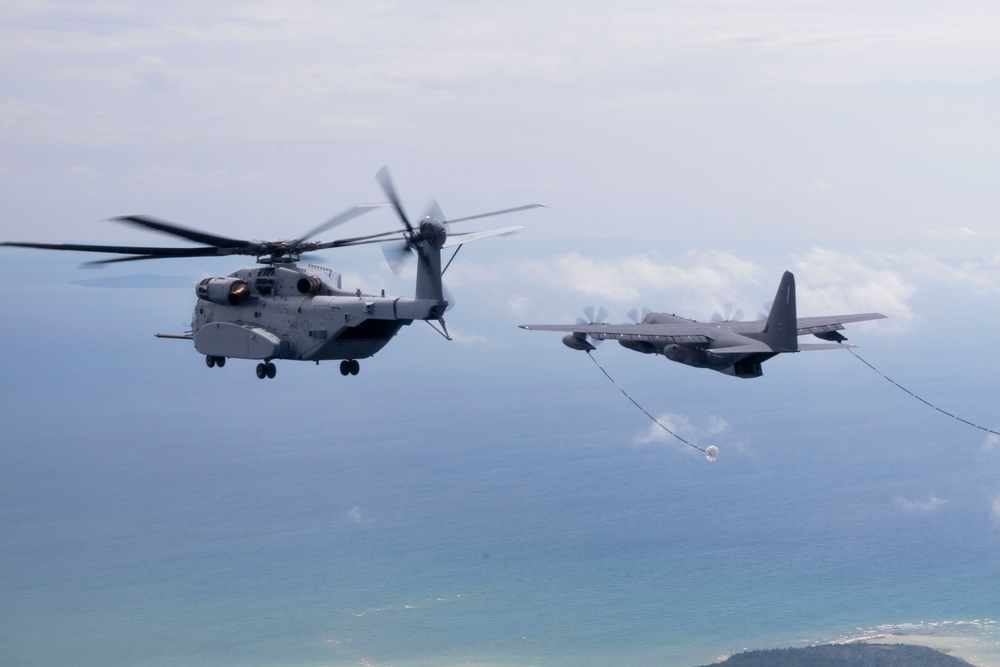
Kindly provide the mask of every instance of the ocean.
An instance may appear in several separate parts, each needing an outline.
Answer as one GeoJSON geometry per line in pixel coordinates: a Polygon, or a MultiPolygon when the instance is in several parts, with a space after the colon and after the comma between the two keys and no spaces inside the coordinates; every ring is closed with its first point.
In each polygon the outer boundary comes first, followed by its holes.
{"type": "MultiPolygon", "coordinates": [[[[249,361],[209,370],[187,342],[153,339],[152,332],[180,330],[194,302],[193,289],[100,289],[68,284],[77,277],[65,257],[45,258],[43,269],[5,252],[9,276],[5,318],[0,470],[0,665],[346,666],[507,665],[549,667],[703,665],[742,649],[792,646],[895,631],[965,635],[992,664],[1000,664],[1000,451],[984,433],[927,408],[842,351],[782,356],[765,364],[765,377],[745,381],[632,353],[609,343],[595,351],[605,368],[640,404],[694,443],[720,447],[717,462],[667,436],[621,395],[585,355],[562,347],[556,335],[527,331],[463,293],[448,325],[482,337],[468,344],[446,342],[424,325],[412,325],[352,378],[341,377],[335,365],[280,363],[276,380],[257,381],[249,361]]],[[[1000,363],[990,347],[997,309],[977,312],[975,335],[956,337],[948,316],[895,335],[877,333],[877,324],[852,337],[864,358],[922,396],[989,428],[1000,428],[993,387],[1000,363]]],[[[950,317],[976,307],[974,294],[941,303],[932,291],[920,297],[950,317]]]]}

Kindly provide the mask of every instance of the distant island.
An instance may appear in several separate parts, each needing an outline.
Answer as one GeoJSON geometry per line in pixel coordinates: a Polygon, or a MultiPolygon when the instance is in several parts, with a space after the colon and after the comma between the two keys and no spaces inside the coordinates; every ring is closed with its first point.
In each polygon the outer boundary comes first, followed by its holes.
{"type": "Polygon", "coordinates": [[[970,663],[929,647],[909,644],[882,644],[846,643],[794,648],[747,651],[732,656],[722,662],[701,667],[716,667],[720,665],[727,667],[970,667],[970,663]]]}

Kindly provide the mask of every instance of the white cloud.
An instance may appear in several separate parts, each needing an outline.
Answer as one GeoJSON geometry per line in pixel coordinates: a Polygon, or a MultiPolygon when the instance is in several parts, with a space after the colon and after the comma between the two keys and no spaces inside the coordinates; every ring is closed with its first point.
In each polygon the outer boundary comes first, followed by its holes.
{"type": "Polygon", "coordinates": [[[798,309],[800,316],[862,312],[882,312],[891,320],[856,326],[886,333],[908,328],[919,319],[910,304],[921,289],[951,284],[975,294],[1000,293],[1000,262],[996,259],[947,260],[925,252],[910,250],[900,253],[866,251],[848,252],[816,246],[783,260],[771,260],[767,264],[750,261],[725,251],[698,251],[667,259],[652,252],[611,259],[600,256],[575,252],[521,261],[515,264],[515,274],[530,285],[531,301],[519,300],[520,314],[556,293],[573,313],[586,305],[604,305],[623,321],[625,311],[634,307],[646,307],[704,320],[716,313],[741,311],[744,319],[754,319],[763,314],[785,266],[796,274],[798,309]]]}
{"type": "Polygon", "coordinates": [[[530,301],[525,295],[513,295],[508,298],[506,304],[507,312],[519,318],[523,318],[527,313],[528,306],[530,301]]]}
{"type": "Polygon", "coordinates": [[[359,507],[355,506],[349,510],[346,514],[349,519],[355,523],[359,525],[365,525],[367,521],[359,507]]]}
{"type": "Polygon", "coordinates": [[[897,323],[907,324],[916,317],[907,303],[916,291],[916,286],[896,256],[863,252],[851,254],[813,246],[808,252],[794,260],[793,271],[796,275],[796,283],[799,313],[803,316],[811,314],[837,314],[855,312],[882,312],[897,323]]]}
{"type": "Polygon", "coordinates": [[[449,327],[448,332],[454,342],[463,345],[483,345],[489,342],[489,338],[483,334],[467,331],[463,329],[453,327],[449,327]]]}
{"type": "Polygon", "coordinates": [[[132,174],[132,179],[158,191],[182,190],[190,192],[192,188],[217,188],[236,183],[248,187],[258,186],[267,181],[268,177],[259,172],[232,172],[220,169],[210,170],[200,170],[177,168],[158,165],[149,165],[139,169],[132,174]]]}
{"type": "Polygon", "coordinates": [[[319,118],[318,122],[322,125],[351,128],[386,129],[390,129],[395,126],[382,116],[378,115],[373,116],[367,115],[337,114],[339,115],[329,115],[319,118]]]}
{"type": "Polygon", "coordinates": [[[638,444],[664,443],[671,446],[675,446],[692,451],[699,447],[703,449],[713,443],[705,443],[701,441],[728,431],[728,424],[722,419],[712,416],[704,427],[695,427],[684,415],[668,412],[662,414],[656,418],[656,422],[651,422],[648,428],[643,432],[635,436],[634,442],[638,444]],[[678,439],[682,438],[686,443],[678,439]]]}
{"type": "Polygon", "coordinates": [[[88,181],[100,178],[104,175],[99,171],[80,165],[75,165],[64,170],[65,174],[75,179],[86,180],[88,181]]]}
{"type": "Polygon", "coordinates": [[[759,265],[723,251],[700,251],[688,253],[679,260],[667,260],[652,254],[640,254],[612,260],[593,258],[574,252],[551,258],[518,262],[515,268],[520,277],[566,292],[619,303],[632,303],[653,297],[658,292],[683,290],[688,297],[687,301],[717,300],[711,305],[717,310],[729,301],[737,284],[749,282],[756,283],[764,271],[759,265]]]}
{"type": "Polygon", "coordinates": [[[645,432],[635,437],[634,441],[639,444],[645,444],[668,441],[677,442],[676,438],[666,431],[663,427],[678,435],[691,434],[693,430],[691,423],[685,416],[679,414],[666,412],[657,417],[657,423],[650,423],[645,432]]]}
{"type": "Polygon", "coordinates": [[[949,501],[938,498],[935,494],[930,494],[926,500],[912,500],[902,497],[896,497],[893,502],[895,506],[909,513],[929,513],[936,510],[949,501]]]}
{"type": "MultiPolygon", "coordinates": [[[[436,3],[364,2],[218,3],[117,3],[100,0],[80,6],[44,1],[5,3],[0,12],[5,107],[46,108],[49,114],[0,114],[0,128],[13,143],[31,143],[31,156],[63,161],[68,147],[101,145],[109,181],[153,156],[168,170],[239,169],[250,160],[270,177],[274,199],[291,198],[276,182],[304,184],[320,173],[341,187],[344,172],[372,173],[382,163],[411,164],[447,183],[531,184],[531,193],[551,195],[553,238],[572,234],[690,240],[853,238],[961,226],[971,230],[990,229],[991,190],[972,165],[986,164],[997,148],[988,138],[1000,40],[995,40],[998,8],[968,5],[898,9],[854,0],[836,5],[726,1],[709,7],[626,1],[613,7],[600,3],[436,3]],[[971,165],[959,178],[952,165],[971,165]]],[[[638,292],[595,286],[587,289],[602,298],[628,300],[638,292]]],[[[148,195],[145,188],[107,188],[107,200],[148,195]]],[[[234,181],[227,192],[236,199],[245,185],[234,181]]],[[[32,181],[39,197],[52,183],[32,181]]]]}

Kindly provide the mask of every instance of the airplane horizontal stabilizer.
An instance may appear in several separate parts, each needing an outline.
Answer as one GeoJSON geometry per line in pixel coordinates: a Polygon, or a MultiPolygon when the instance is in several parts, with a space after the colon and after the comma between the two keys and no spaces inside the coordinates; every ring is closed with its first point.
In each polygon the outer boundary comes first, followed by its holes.
{"type": "Polygon", "coordinates": [[[833,349],[854,348],[857,346],[846,343],[811,343],[805,344],[799,343],[799,351],[809,351],[833,349]]]}
{"type": "Polygon", "coordinates": [[[827,331],[838,330],[838,325],[886,318],[885,314],[877,313],[861,313],[857,314],[852,314],[798,318],[797,323],[798,335],[803,335],[827,331]]]}

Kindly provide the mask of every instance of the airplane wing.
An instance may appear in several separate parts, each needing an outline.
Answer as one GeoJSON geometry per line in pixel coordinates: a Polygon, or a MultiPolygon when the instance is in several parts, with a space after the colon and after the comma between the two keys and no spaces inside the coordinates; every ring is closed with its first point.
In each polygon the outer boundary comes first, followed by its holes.
{"type": "Polygon", "coordinates": [[[562,325],[519,325],[525,330],[552,331],[587,334],[598,340],[615,340],[661,342],[685,344],[708,344],[711,340],[711,327],[693,322],[689,324],[584,324],[562,325]]]}
{"type": "MultiPolygon", "coordinates": [[[[844,324],[886,318],[882,313],[863,313],[861,314],[854,314],[797,318],[797,335],[818,334],[842,330],[844,329],[844,324]]],[[[726,321],[713,323],[714,326],[736,333],[743,334],[762,331],[766,323],[765,319],[752,321],[726,321]]]]}
{"type": "MultiPolygon", "coordinates": [[[[567,325],[534,324],[520,325],[524,330],[551,331],[586,334],[598,340],[640,341],[694,345],[706,345],[712,342],[720,332],[729,331],[739,334],[760,332],[764,328],[765,320],[753,321],[729,321],[709,324],[696,322],[644,324],[591,324],[583,323],[567,325]]],[[[844,315],[797,318],[797,332],[799,336],[811,334],[824,334],[844,329],[843,324],[885,318],[881,313],[865,313],[844,315]]],[[[762,342],[714,349],[717,353],[746,354],[774,351],[771,347],[762,342]]],[[[801,344],[797,347],[802,350],[834,349],[845,346],[840,342],[831,344],[801,344]]]]}

